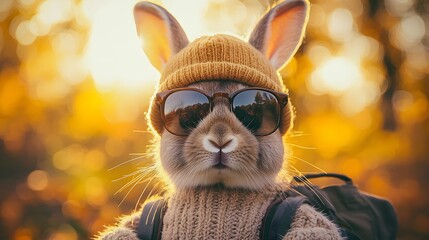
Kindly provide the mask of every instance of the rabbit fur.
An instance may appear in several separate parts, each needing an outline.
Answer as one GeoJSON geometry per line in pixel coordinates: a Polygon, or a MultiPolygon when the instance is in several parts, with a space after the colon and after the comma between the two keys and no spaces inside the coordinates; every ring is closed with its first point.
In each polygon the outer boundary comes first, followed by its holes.
{"type": "MultiPolygon", "coordinates": [[[[163,129],[159,116],[159,108],[153,99],[149,119],[153,130],[161,135],[159,149],[161,173],[167,176],[173,187],[167,196],[168,202],[162,233],[162,239],[258,239],[262,219],[268,206],[277,192],[285,189],[285,185],[278,179],[284,163],[286,148],[283,144],[282,138],[292,125],[293,115],[291,104],[286,105],[282,119],[282,126],[269,136],[255,136],[241,123],[229,109],[229,102],[223,98],[216,98],[213,110],[197,126],[188,136],[176,136],[163,129]],[[228,167],[223,170],[213,168],[213,160],[219,152],[228,167]],[[232,142],[227,151],[215,146],[221,146],[226,142],[232,142]],[[214,146],[207,143],[207,139],[216,143],[214,146]]],[[[179,23],[163,8],[148,2],[139,3],[135,8],[135,16],[138,34],[144,42],[143,48],[150,61],[161,73],[160,91],[184,86],[199,89],[209,93],[220,92],[231,93],[250,86],[270,86],[278,92],[285,89],[275,70],[282,68],[296,52],[302,41],[309,13],[309,3],[305,0],[286,0],[268,12],[259,22],[250,36],[248,43],[238,43],[257,57],[245,63],[253,65],[257,59],[268,65],[260,67],[269,76],[266,82],[258,83],[253,80],[230,78],[218,79],[198,75],[201,79],[185,83],[183,79],[188,80],[193,78],[168,78],[168,74],[176,74],[181,66],[193,61],[185,59],[178,62],[177,58],[192,47],[179,23]]],[[[302,205],[297,212],[289,232],[284,236],[279,236],[279,239],[341,239],[337,226],[328,220],[324,215],[308,205],[302,205]]],[[[137,239],[136,230],[140,216],[140,211],[131,215],[123,217],[117,225],[107,229],[97,237],[105,240],[120,239],[128,240],[137,239]]],[[[232,42],[242,41],[228,37],[214,36],[209,40],[228,39],[232,42]]],[[[219,69],[202,69],[207,74],[219,69]]],[[[190,72],[185,76],[195,76],[195,72],[190,72]]],[[[198,61],[206,56],[197,57],[198,61]]],[[[241,56],[237,61],[244,61],[241,56]]],[[[227,54],[223,49],[222,54],[227,54]]]]}

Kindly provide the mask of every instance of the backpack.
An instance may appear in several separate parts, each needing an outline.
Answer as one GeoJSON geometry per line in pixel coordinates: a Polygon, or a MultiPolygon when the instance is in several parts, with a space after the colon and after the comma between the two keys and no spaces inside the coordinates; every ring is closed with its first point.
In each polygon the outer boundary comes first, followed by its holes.
{"type": "MultiPolygon", "coordinates": [[[[308,204],[312,206],[322,213],[338,225],[341,234],[343,238],[355,240],[356,239],[395,239],[398,224],[396,215],[393,207],[389,201],[370,194],[364,193],[359,191],[350,178],[344,175],[332,173],[323,173],[319,174],[309,174],[293,178],[297,184],[292,185],[290,190],[278,193],[277,197],[270,204],[262,221],[262,225],[260,233],[260,239],[278,239],[278,236],[284,236],[289,230],[297,209],[303,204],[308,204]],[[337,178],[345,182],[343,185],[333,185],[321,188],[310,183],[309,179],[321,178],[323,177],[332,177],[337,178]]],[[[156,240],[161,238],[162,223],[163,217],[167,207],[165,199],[159,199],[145,204],[141,216],[137,233],[139,239],[148,240],[156,240]]]]}

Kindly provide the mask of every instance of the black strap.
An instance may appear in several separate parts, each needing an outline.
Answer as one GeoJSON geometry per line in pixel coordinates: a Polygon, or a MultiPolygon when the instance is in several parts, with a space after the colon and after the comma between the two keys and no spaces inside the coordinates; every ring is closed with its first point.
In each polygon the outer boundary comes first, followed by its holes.
{"type": "Polygon", "coordinates": [[[295,216],[297,210],[302,204],[307,202],[306,198],[302,196],[288,197],[282,196],[278,196],[271,204],[268,208],[266,214],[263,219],[261,231],[260,238],[264,240],[276,240],[280,239],[285,236],[290,228],[295,216]]]}
{"type": "Polygon", "coordinates": [[[144,240],[154,240],[161,239],[161,233],[163,221],[163,217],[166,210],[166,205],[164,199],[160,199],[150,202],[146,203],[143,209],[140,219],[139,225],[137,231],[137,235],[139,239],[144,240]]]}
{"type": "Polygon", "coordinates": [[[347,176],[342,174],[332,173],[318,173],[316,174],[307,174],[299,176],[295,176],[294,179],[295,182],[301,183],[305,182],[310,179],[325,177],[330,177],[337,178],[342,180],[347,184],[353,184],[352,179],[347,176]]]}

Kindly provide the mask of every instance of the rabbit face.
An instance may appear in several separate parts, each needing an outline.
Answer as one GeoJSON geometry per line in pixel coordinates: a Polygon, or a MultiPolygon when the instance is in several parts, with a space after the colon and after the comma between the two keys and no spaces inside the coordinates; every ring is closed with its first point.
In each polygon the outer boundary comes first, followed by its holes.
{"type": "MultiPolygon", "coordinates": [[[[228,100],[223,98],[216,98],[214,107],[212,112],[204,118],[188,136],[176,136],[167,131],[163,131],[161,139],[161,164],[173,182],[177,187],[192,187],[219,184],[229,187],[239,187],[249,189],[259,189],[269,186],[273,186],[275,178],[282,165],[284,150],[281,135],[278,130],[267,136],[254,136],[236,117],[230,110],[228,100]]],[[[218,92],[225,92],[232,93],[246,87],[243,83],[225,82],[209,81],[211,82],[198,82],[189,86],[200,89],[209,93],[218,92]]]]}
{"type": "MultiPolygon", "coordinates": [[[[158,90],[165,91],[187,86],[201,89],[208,93],[221,92],[232,93],[240,89],[250,86],[268,88],[278,92],[285,89],[276,71],[282,68],[297,51],[302,42],[309,14],[309,0],[285,0],[264,15],[250,34],[248,42],[235,38],[218,35],[212,38],[207,37],[190,43],[183,29],[174,17],[164,8],[149,2],[138,3],[134,9],[134,14],[137,32],[142,42],[143,49],[152,64],[161,74],[158,90]],[[233,81],[217,81],[220,79],[230,79],[233,81]]],[[[238,187],[252,189],[260,189],[274,185],[274,180],[282,165],[284,154],[284,147],[282,143],[282,135],[288,131],[293,121],[292,106],[288,103],[284,109],[280,129],[266,136],[255,136],[242,124],[230,110],[227,99],[220,97],[215,99],[212,111],[202,119],[189,135],[183,136],[174,135],[165,129],[160,117],[160,110],[153,98],[149,114],[150,125],[152,129],[161,135],[159,152],[162,168],[177,187],[190,187],[219,184],[229,187],[238,187]]]]}

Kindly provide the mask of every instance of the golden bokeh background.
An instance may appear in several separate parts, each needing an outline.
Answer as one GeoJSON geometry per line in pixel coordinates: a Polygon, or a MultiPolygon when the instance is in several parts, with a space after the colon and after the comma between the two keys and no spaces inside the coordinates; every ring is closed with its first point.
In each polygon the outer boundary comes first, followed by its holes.
{"type": "MultiPolygon", "coordinates": [[[[113,224],[118,216],[131,212],[143,201],[152,189],[159,189],[156,181],[127,185],[136,169],[148,167],[153,161],[145,153],[151,139],[145,120],[145,113],[159,76],[142,52],[134,28],[132,9],[137,0],[0,0],[0,239],[88,239],[108,225],[113,224]]],[[[312,0],[311,15],[304,44],[290,63],[281,73],[297,112],[294,136],[287,139],[293,150],[292,165],[303,172],[338,172],[350,175],[362,190],[389,198],[395,207],[399,218],[399,239],[429,239],[429,102],[429,29],[429,0],[329,0],[312,0]]],[[[164,6],[179,20],[191,40],[204,34],[229,33],[246,38],[257,21],[274,2],[266,0],[195,0],[187,1],[165,0],[155,2],[164,6]]]]}

